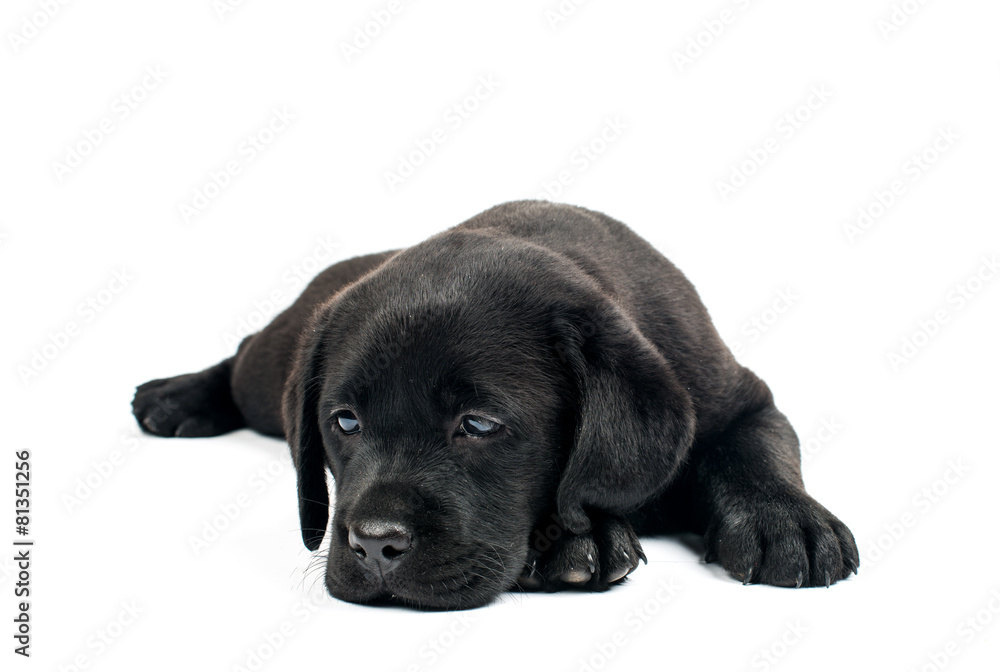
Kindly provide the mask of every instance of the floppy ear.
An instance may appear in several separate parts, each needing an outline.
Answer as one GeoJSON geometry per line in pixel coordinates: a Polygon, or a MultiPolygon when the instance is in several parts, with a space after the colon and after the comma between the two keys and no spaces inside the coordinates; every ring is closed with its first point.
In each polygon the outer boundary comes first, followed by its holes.
{"type": "Polygon", "coordinates": [[[318,416],[318,406],[322,377],[323,346],[317,313],[303,335],[284,389],[282,410],[285,434],[296,470],[301,533],[305,546],[313,552],[321,545],[329,519],[329,495],[326,479],[326,463],[318,416]]]}
{"type": "Polygon", "coordinates": [[[577,393],[577,413],[574,439],[557,493],[557,504],[560,517],[567,528],[578,535],[591,529],[587,508],[622,514],[635,510],[664,489],[685,459],[693,442],[695,418],[691,397],[679,382],[669,363],[641,333],[631,319],[610,302],[604,301],[600,307],[561,321],[562,340],[559,354],[568,365],[575,380],[577,393]]]}

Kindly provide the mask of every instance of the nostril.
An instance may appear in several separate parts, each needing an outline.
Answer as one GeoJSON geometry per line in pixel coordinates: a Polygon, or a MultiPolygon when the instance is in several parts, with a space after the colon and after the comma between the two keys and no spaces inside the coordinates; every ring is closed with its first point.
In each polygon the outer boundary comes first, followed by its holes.
{"type": "Polygon", "coordinates": [[[371,522],[367,521],[358,525],[348,527],[348,545],[362,563],[373,568],[377,565],[384,571],[394,566],[399,557],[409,550],[412,544],[412,534],[402,525],[393,523],[371,522]]]}
{"type": "Polygon", "coordinates": [[[382,549],[382,555],[388,559],[392,559],[401,555],[409,549],[410,544],[410,540],[409,536],[400,536],[387,540],[386,544],[382,549]]]}
{"type": "Polygon", "coordinates": [[[363,559],[367,557],[367,553],[354,527],[349,529],[348,540],[349,547],[361,558],[363,559]]]}

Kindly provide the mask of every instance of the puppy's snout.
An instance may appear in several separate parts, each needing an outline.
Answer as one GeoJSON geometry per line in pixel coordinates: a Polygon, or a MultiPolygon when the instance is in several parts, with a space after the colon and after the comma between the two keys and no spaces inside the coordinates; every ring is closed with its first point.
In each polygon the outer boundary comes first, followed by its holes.
{"type": "Polygon", "coordinates": [[[407,527],[399,523],[379,521],[367,521],[350,527],[348,533],[348,544],[360,562],[370,569],[384,574],[396,568],[400,563],[401,557],[412,547],[413,535],[407,527]]]}

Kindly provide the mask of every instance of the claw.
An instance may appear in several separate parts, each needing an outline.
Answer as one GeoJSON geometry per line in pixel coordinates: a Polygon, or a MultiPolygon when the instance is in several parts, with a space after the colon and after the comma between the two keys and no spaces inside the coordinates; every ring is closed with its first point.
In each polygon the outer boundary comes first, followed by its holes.
{"type": "Polygon", "coordinates": [[[748,585],[752,579],[753,571],[753,566],[748,567],[748,568],[743,581],[743,585],[748,585]]]}
{"type": "Polygon", "coordinates": [[[825,574],[826,583],[826,587],[829,588],[831,584],[831,578],[829,573],[828,570],[825,574]]]}
{"type": "Polygon", "coordinates": [[[517,582],[520,587],[527,590],[536,590],[541,588],[543,584],[542,578],[536,567],[538,558],[534,558],[530,565],[526,565],[522,573],[517,582]]]}
{"type": "Polygon", "coordinates": [[[802,586],[804,579],[803,572],[800,571],[798,574],[796,583],[795,588],[799,588],[802,586]]]}
{"type": "Polygon", "coordinates": [[[638,560],[634,561],[627,551],[622,550],[621,553],[626,565],[610,572],[607,581],[609,584],[614,583],[624,578],[633,572],[638,566],[638,560]]]}

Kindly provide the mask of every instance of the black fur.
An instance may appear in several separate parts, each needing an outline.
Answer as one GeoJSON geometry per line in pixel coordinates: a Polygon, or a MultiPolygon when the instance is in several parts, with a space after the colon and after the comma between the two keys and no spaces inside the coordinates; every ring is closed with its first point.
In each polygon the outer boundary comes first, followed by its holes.
{"type": "Polygon", "coordinates": [[[144,384],[137,390],[133,411],[144,430],[163,436],[211,436],[244,426],[288,440],[297,473],[302,536],[308,549],[316,550],[327,531],[331,537],[325,582],[333,596],[356,602],[393,600],[424,607],[462,608],[481,605],[518,583],[525,588],[581,587],[598,590],[619,581],[644,558],[636,535],[686,529],[704,533],[707,555],[740,580],[787,586],[826,586],[856,570],[859,556],[850,530],[805,492],[799,468],[798,439],[762,381],[735,361],[712,325],[693,287],[671,263],[624,225],[597,212],[542,202],[514,202],[495,207],[410,249],[342,261],[318,275],[298,300],[263,330],[245,339],[234,357],[202,372],[144,384]],[[486,436],[467,436],[459,428],[469,414],[499,421],[503,429],[486,436]],[[335,411],[353,411],[362,430],[346,435],[338,426],[335,411]],[[326,470],[336,483],[332,528],[326,470]]]}

